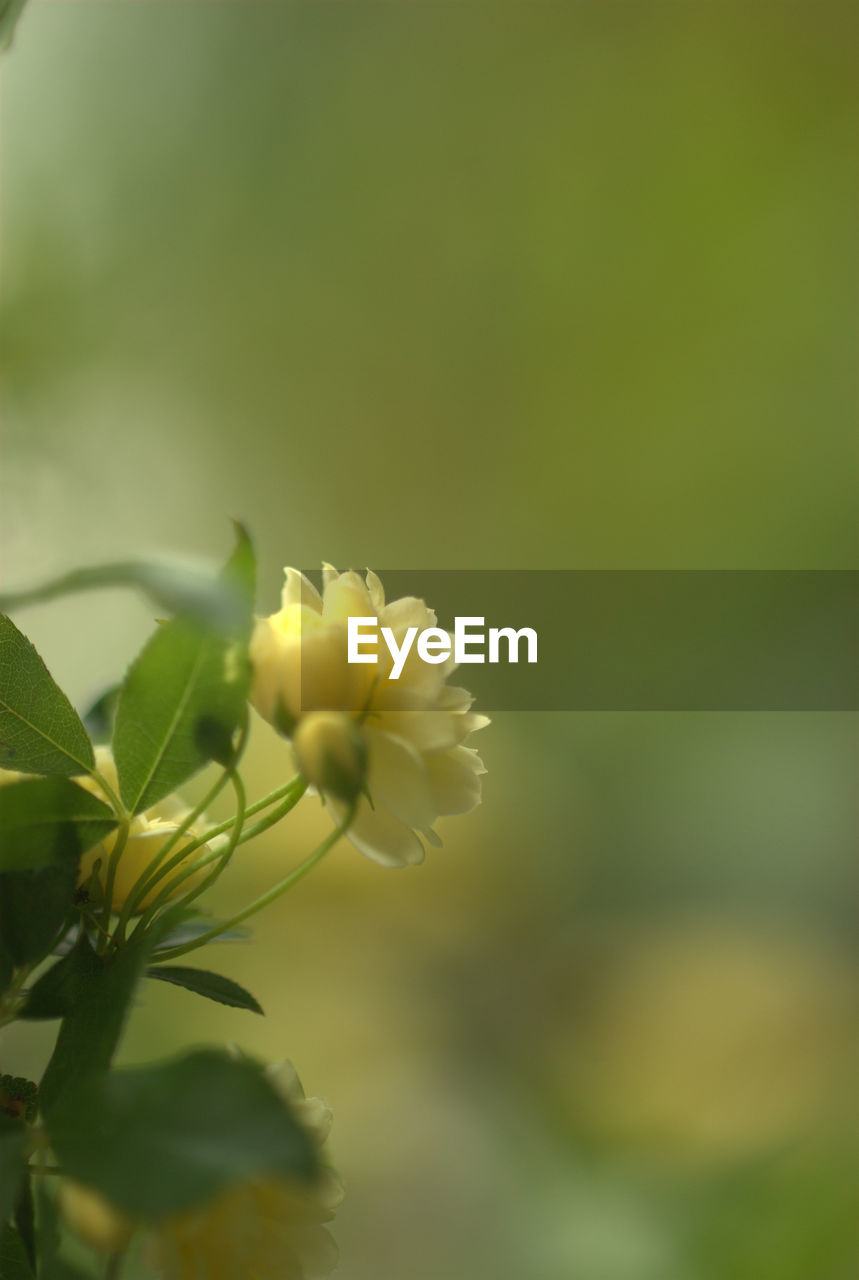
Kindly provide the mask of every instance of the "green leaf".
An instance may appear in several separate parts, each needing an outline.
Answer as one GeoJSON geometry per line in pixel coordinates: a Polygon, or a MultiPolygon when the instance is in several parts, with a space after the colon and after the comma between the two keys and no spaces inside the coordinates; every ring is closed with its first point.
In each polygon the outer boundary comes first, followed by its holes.
{"type": "Polygon", "coordinates": [[[152,932],[133,937],[116,955],[100,958],[100,967],[78,985],[74,1003],[62,1022],[54,1050],[40,1085],[42,1113],[48,1114],[53,1105],[78,1083],[93,1073],[108,1069],[121,1038],[136,988],[144,972],[153,946],[184,912],[179,906],[166,913],[152,932]]]}
{"type": "Polygon", "coordinates": [[[102,802],[65,777],[34,779],[0,788],[0,945],[13,965],[31,964],[48,954],[73,906],[80,856],[116,828],[116,818],[102,802]]]}
{"type": "Polygon", "coordinates": [[[123,801],[134,814],[152,806],[213,759],[225,765],[231,760],[233,735],[244,713],[250,680],[248,644],[252,623],[255,565],[251,544],[242,526],[237,526],[237,546],[218,579],[223,595],[232,602],[231,613],[217,624],[186,614],[157,629],[128,673],[119,698],[113,744],[123,801]]]}
{"type": "Polygon", "coordinates": [[[9,1224],[4,1224],[0,1230],[0,1280],[34,1280],[34,1272],[29,1261],[25,1244],[19,1232],[9,1224]]]}
{"type": "Polygon", "coordinates": [[[24,1168],[24,1154],[28,1140],[28,1130],[21,1120],[7,1115],[4,1111],[0,1111],[0,1222],[6,1222],[11,1214],[16,1202],[21,1178],[24,1168]]]}
{"type": "Polygon", "coordinates": [[[234,602],[235,618],[227,629],[241,638],[249,639],[253,623],[253,614],[256,590],[257,566],[254,548],[245,526],[238,521],[234,521],[236,544],[219,577],[219,581],[226,596],[234,602]]]}
{"type": "MultiPolygon", "coordinates": [[[[194,940],[218,927],[222,923],[209,916],[200,916],[189,919],[158,942],[153,949],[153,956],[157,956],[160,951],[167,950],[194,940]]],[[[227,942],[247,942],[252,936],[252,931],[245,926],[237,926],[220,933],[217,940],[219,944],[227,942]]]]}
{"type": "Polygon", "coordinates": [[[0,767],[36,774],[72,776],[89,770],[94,764],[92,746],[83,725],[67,697],[57,686],[34,647],[6,616],[0,614],[0,767]]]}
{"type": "Polygon", "coordinates": [[[26,1003],[18,1016],[25,1020],[55,1019],[67,1016],[86,992],[91,984],[103,970],[103,962],[94,950],[87,934],[82,930],[72,950],[58,961],[39,978],[30,991],[26,1003]]]}
{"type": "Polygon", "coordinates": [[[230,758],[232,736],[244,711],[248,684],[241,643],[201,629],[192,619],[177,619],[157,630],[129,671],[119,702],[113,746],[124,804],[134,813],[144,811],[173,790],[212,759],[230,758]]]}
{"type": "Polygon", "coordinates": [[[15,966],[30,966],[43,959],[50,953],[61,930],[73,907],[77,876],[75,865],[64,867],[53,867],[31,872],[10,872],[0,876],[0,944],[15,966]]]}
{"type": "Polygon", "coordinates": [[[108,743],[112,737],[121,685],[113,684],[105,689],[102,693],[89,707],[83,715],[83,722],[93,742],[100,743],[108,743]]]}
{"type": "Polygon", "coordinates": [[[147,968],[147,976],[177,985],[221,1004],[263,1014],[263,1010],[255,998],[235,981],[209,971],[187,966],[154,965],[147,968]]]}
{"type": "Polygon", "coordinates": [[[116,817],[106,805],[69,779],[57,777],[27,780],[0,788],[0,872],[34,870],[54,866],[76,866],[82,854],[104,839],[117,825],[116,817]]]}
{"type": "Polygon", "coordinates": [[[235,523],[237,546],[232,558],[235,570],[233,576],[226,576],[210,564],[185,561],[176,558],[147,561],[128,561],[81,568],[59,576],[34,588],[0,594],[0,611],[9,612],[26,605],[45,602],[70,594],[102,589],[130,588],[142,590],[158,608],[171,615],[194,616],[208,627],[227,632],[240,633],[247,613],[247,582],[254,569],[253,551],[244,526],[235,523]]]}
{"type": "Polygon", "coordinates": [[[50,1114],[48,1124],[52,1145],[62,1166],[73,1176],[104,1193],[119,1209],[152,1221],[205,1202],[233,1184],[269,1174],[310,1179],[317,1169],[312,1143],[259,1066],[214,1050],[199,1050],[174,1061],[147,1068],[119,1070],[84,1082],[65,1095],[50,1114]]]}

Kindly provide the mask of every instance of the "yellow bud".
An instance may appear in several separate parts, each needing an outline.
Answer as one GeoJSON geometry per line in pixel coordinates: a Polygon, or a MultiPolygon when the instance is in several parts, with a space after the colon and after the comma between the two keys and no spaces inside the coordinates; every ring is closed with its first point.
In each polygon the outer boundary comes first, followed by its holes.
{"type": "Polygon", "coordinates": [[[94,1249],[107,1253],[119,1253],[126,1249],[130,1243],[138,1224],[130,1217],[114,1207],[98,1192],[82,1184],[66,1180],[61,1185],[59,1195],[61,1212],[70,1230],[82,1241],[94,1249]]]}
{"type": "Polygon", "coordinates": [[[318,788],[348,802],[357,798],[364,785],[367,763],[366,743],[360,729],[353,719],[342,712],[330,711],[316,711],[308,714],[301,719],[293,737],[293,744],[299,769],[307,781],[318,788]]]}

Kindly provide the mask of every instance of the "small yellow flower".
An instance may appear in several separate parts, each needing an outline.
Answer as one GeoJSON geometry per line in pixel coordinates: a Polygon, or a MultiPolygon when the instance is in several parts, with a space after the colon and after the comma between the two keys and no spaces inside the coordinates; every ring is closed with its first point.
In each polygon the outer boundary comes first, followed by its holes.
{"type": "MultiPolygon", "coordinates": [[[[411,626],[421,631],[437,625],[436,614],[414,596],[386,602],[382,584],[375,574],[340,573],[325,565],[322,594],[298,571],[287,568],[281,610],[256,622],[250,648],[254,676],[250,700],[262,716],[299,745],[302,719],[316,712],[341,712],[359,724],[367,755],[366,795],[360,799],[347,836],[358,850],[386,867],[420,862],[425,854],[418,831],[431,843],[440,843],[432,827],[438,816],[465,813],[480,803],[483,764],[476,752],[465,744],[471,733],[489,723],[486,717],[471,713],[472,696],[465,690],[446,684],[456,664],[451,658],[436,664],[424,663],[412,648],[396,681],[388,679],[392,664],[390,653],[380,646],[376,662],[348,663],[347,618],[374,617],[400,641],[411,626]]],[[[328,787],[335,815],[343,816],[347,805],[328,787]]]]}
{"type": "MultiPolygon", "coordinates": [[[[113,913],[120,912],[138,879],[151,865],[164,845],[181,824],[188,811],[180,802],[168,798],[132,819],[128,837],[116,868],[112,898],[113,913]]],[[[79,886],[87,885],[98,863],[97,877],[102,890],[106,891],[108,864],[118,836],[115,832],[89,851],[81,859],[78,880],[79,886]]],[[[95,752],[97,769],[116,792],[119,784],[115,762],[109,748],[97,747],[95,752]]],[[[96,780],[86,775],[74,779],[82,788],[105,802],[107,798],[96,780]]],[[[199,836],[193,826],[172,847],[169,858],[193,844],[199,836]]],[[[160,893],[166,881],[162,880],[156,883],[137,906],[138,912],[146,909],[160,893]]],[[[204,845],[193,850],[177,866],[171,874],[175,874],[203,855],[208,848],[204,845]]],[[[174,892],[183,894],[198,881],[205,871],[201,870],[182,882],[174,892]]]]}
{"type": "MultiPolygon", "coordinates": [[[[164,1280],[308,1280],[329,1275],[337,1264],[338,1250],[324,1224],[332,1219],[343,1196],[341,1184],[332,1171],[326,1170],[309,1185],[271,1176],[237,1184],[202,1207],[170,1217],[154,1228],[150,1251],[153,1263],[164,1280]]],[[[319,1099],[306,1098],[292,1066],[288,1063],[268,1070],[270,1080],[279,1088],[293,1113],[320,1149],[330,1129],[331,1113],[319,1099]]]]}

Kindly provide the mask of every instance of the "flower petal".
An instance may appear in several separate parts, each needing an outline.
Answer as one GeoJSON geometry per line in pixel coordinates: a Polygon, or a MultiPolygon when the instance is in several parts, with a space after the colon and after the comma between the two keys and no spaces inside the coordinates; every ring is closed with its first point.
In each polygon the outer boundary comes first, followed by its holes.
{"type": "Polygon", "coordinates": [[[450,815],[468,812],[479,804],[481,799],[481,784],[478,776],[486,771],[476,751],[458,745],[452,751],[426,757],[426,765],[434,803],[439,814],[450,815]]]}
{"type": "Polygon", "coordinates": [[[431,825],[438,813],[433,805],[427,770],[421,754],[410,743],[387,732],[370,727],[365,729],[368,752],[368,789],[374,805],[388,809],[398,818],[413,829],[431,825]]]}
{"type": "Polygon", "coordinates": [[[285,581],[282,593],[282,609],[292,604],[306,605],[316,612],[321,612],[323,605],[322,598],[316,588],[302,572],[290,567],[284,567],[285,581]]]}
{"type": "MultiPolygon", "coordinates": [[[[373,811],[366,800],[362,800],[352,824],[346,834],[351,843],[365,856],[385,867],[400,867],[419,864],[424,858],[423,845],[413,830],[388,811],[379,807],[373,811]]],[[[345,812],[340,806],[340,820],[345,812]]],[[[336,803],[332,801],[332,808],[337,809],[336,803]]]]}

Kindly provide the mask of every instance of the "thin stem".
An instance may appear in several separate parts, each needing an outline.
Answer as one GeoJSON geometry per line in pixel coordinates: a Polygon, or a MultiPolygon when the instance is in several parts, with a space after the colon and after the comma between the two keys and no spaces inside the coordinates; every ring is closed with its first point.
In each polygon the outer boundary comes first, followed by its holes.
{"type": "MultiPolygon", "coordinates": [[[[104,934],[109,937],[112,903],[116,874],[119,862],[128,840],[130,828],[130,819],[126,818],[121,824],[117,833],[113,847],[108,860],[105,888],[104,902],[101,917],[101,928],[104,934]]],[[[106,949],[107,943],[103,938],[99,944],[98,949],[101,954],[106,949]]]]}
{"type": "Polygon", "coordinates": [[[0,1028],[16,1020],[24,1002],[23,990],[31,972],[35,968],[35,964],[29,964],[16,969],[9,986],[0,999],[0,1028]]]}
{"type": "Polygon", "coordinates": [[[89,774],[98,785],[113,808],[117,817],[121,820],[125,820],[130,816],[118,793],[109,784],[101,771],[94,767],[89,770],[89,774]]]}
{"type": "MultiPolygon", "coordinates": [[[[275,803],[289,796],[292,791],[298,791],[297,801],[306,789],[307,784],[301,776],[297,774],[286,783],[277,788],[261,799],[246,807],[245,812],[245,820],[275,803]]],[[[235,820],[234,816],[210,829],[196,841],[194,846],[189,846],[186,853],[209,842],[219,835],[231,830],[235,820]]]]}
{"type": "Polygon", "coordinates": [[[192,826],[194,822],[215,799],[231,776],[235,776],[235,771],[244,751],[247,742],[249,722],[245,716],[236,750],[231,764],[218,777],[213,785],[197,806],[188,813],[163,845],[154,859],[143,871],[132,888],[122,909],[117,928],[117,937],[122,942],[130,918],[153,886],[176,866],[185,861],[191,852],[202,843],[202,839],[195,839],[180,849],[165,863],[166,857],[192,826]]]}
{"type": "Polygon", "coordinates": [[[354,805],[348,812],[342,824],[338,826],[326,837],[309,857],[279,882],[233,917],[188,943],[160,952],[152,958],[152,963],[160,963],[180,957],[216,939],[225,932],[237,926],[272,903],[306,876],[324,857],[346,831],[354,814],[354,805]]]}
{"type": "MultiPolygon", "coordinates": [[[[239,774],[231,770],[230,779],[236,792],[237,808],[233,830],[224,850],[218,852],[218,864],[183,900],[183,906],[187,907],[203,893],[225,869],[239,843],[244,823],[246,796],[244,785],[239,774]]],[[[167,882],[142,917],[140,928],[145,932],[161,905],[173,895],[180,884],[198,871],[199,867],[195,865],[184,869],[175,877],[167,882]]]]}

